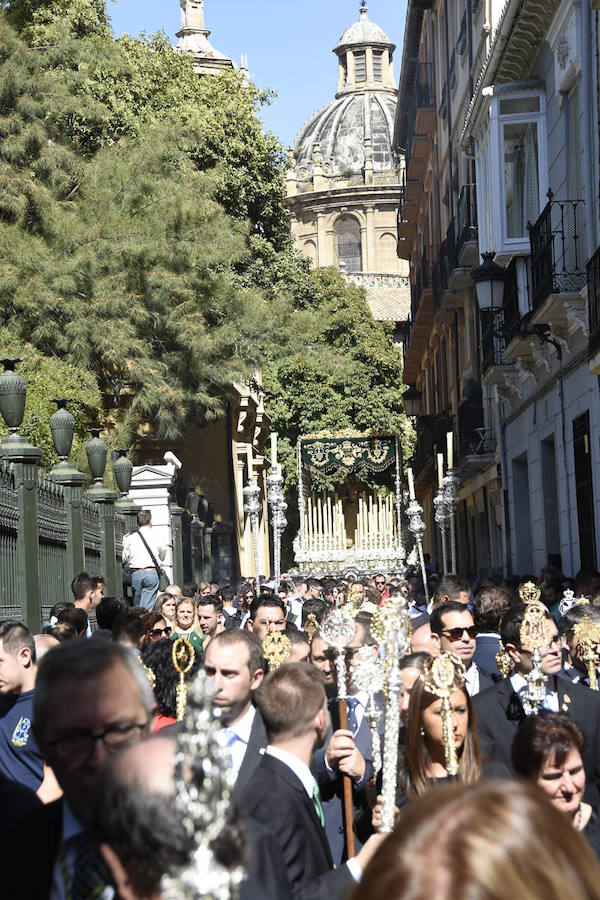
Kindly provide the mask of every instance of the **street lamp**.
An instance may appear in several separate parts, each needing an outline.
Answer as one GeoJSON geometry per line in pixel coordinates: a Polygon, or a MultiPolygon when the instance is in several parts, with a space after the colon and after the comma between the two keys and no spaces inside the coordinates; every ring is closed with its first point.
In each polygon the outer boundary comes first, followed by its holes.
{"type": "Polygon", "coordinates": [[[483,263],[470,271],[471,277],[475,283],[478,305],[480,310],[499,310],[503,308],[505,270],[494,262],[495,252],[491,251],[482,253],[483,263]]]}
{"type": "Polygon", "coordinates": [[[411,417],[416,417],[421,415],[422,409],[422,393],[417,389],[415,384],[411,384],[403,395],[404,408],[407,415],[411,417]]]}

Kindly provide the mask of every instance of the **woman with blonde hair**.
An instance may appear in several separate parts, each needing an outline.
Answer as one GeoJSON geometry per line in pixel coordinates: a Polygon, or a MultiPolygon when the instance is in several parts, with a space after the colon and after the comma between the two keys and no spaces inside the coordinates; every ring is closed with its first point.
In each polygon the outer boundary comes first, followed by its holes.
{"type": "Polygon", "coordinates": [[[492,780],[471,786],[449,785],[427,794],[412,805],[395,830],[381,846],[365,870],[360,884],[353,890],[350,900],[484,900],[600,900],[600,867],[587,843],[563,814],[550,804],[536,787],[525,782],[497,781],[492,780]]]}
{"type": "Polygon", "coordinates": [[[203,638],[199,624],[197,609],[196,604],[193,599],[186,597],[182,597],[176,602],[171,639],[174,641],[181,637],[189,641],[196,651],[201,651],[203,644],[203,638]]]}

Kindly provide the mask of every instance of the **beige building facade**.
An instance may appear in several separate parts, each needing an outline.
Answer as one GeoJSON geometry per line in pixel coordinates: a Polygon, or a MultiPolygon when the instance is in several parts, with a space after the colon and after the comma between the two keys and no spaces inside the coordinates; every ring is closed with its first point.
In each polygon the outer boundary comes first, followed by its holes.
{"type": "Polygon", "coordinates": [[[335,99],[314,115],[299,132],[294,149],[294,161],[287,178],[287,203],[290,213],[291,231],[298,249],[317,267],[334,266],[350,281],[366,288],[369,305],[376,319],[398,322],[407,320],[409,304],[408,267],[396,254],[396,222],[402,165],[391,150],[397,98],[393,67],[394,45],[382,29],[369,19],[367,7],[362,5],[359,20],[346,29],[334,50],[338,60],[338,75],[335,99]]]}

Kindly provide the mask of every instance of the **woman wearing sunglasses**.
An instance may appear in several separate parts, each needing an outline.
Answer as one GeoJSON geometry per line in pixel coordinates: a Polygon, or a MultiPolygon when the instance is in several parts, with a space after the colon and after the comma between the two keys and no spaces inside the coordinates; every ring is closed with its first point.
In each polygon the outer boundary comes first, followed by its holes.
{"type": "Polygon", "coordinates": [[[171,634],[171,625],[161,614],[152,612],[143,616],[144,633],[140,642],[140,649],[161,639],[170,638],[171,634]]]}

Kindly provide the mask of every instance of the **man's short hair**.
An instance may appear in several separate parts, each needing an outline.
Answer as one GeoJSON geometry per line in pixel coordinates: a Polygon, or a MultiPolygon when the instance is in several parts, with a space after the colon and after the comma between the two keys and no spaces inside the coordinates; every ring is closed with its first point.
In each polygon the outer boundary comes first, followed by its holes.
{"type": "Polygon", "coordinates": [[[307,590],[311,589],[313,587],[317,588],[322,589],[322,582],[318,579],[314,577],[310,577],[306,580],[307,590]]]}
{"type": "Polygon", "coordinates": [[[562,617],[561,630],[562,634],[569,638],[573,635],[575,626],[580,623],[586,615],[596,624],[600,624],[600,610],[594,607],[590,604],[578,604],[567,611],[562,617]]]}
{"type": "Polygon", "coordinates": [[[457,601],[446,601],[435,606],[431,613],[429,622],[432,633],[440,635],[444,629],[443,620],[443,616],[452,613],[467,613],[471,614],[467,606],[457,601]]]}
{"type": "Polygon", "coordinates": [[[217,614],[221,613],[223,609],[223,603],[222,599],[218,596],[214,594],[208,594],[210,595],[200,596],[197,601],[197,607],[212,605],[214,609],[217,614]]]}
{"type": "Polygon", "coordinates": [[[60,613],[63,610],[67,608],[74,608],[74,603],[70,601],[62,601],[53,605],[49,612],[48,619],[50,621],[53,617],[57,620],[60,613]]]}
{"type": "Polygon", "coordinates": [[[36,651],[34,638],[30,631],[23,623],[17,620],[8,620],[0,623],[0,638],[4,651],[11,656],[16,656],[23,649],[29,649],[32,662],[36,663],[36,651]]]}
{"type": "Polygon", "coordinates": [[[137,657],[131,650],[117,643],[104,641],[71,640],[48,652],[41,661],[38,670],[34,694],[33,705],[36,736],[43,736],[46,730],[48,705],[48,698],[54,690],[60,694],[60,682],[66,678],[73,683],[80,684],[93,677],[97,677],[119,664],[128,670],[137,686],[141,701],[149,717],[155,706],[154,696],[146,674],[137,657]]]}
{"type": "Polygon", "coordinates": [[[230,603],[234,600],[235,596],[235,592],[233,588],[229,585],[225,585],[219,589],[217,595],[221,600],[223,604],[230,603]]]}
{"type": "Polygon", "coordinates": [[[96,609],[96,619],[99,628],[104,629],[111,630],[115,619],[122,612],[127,610],[128,606],[123,598],[115,596],[108,596],[102,598],[96,609]]]}
{"type": "Polygon", "coordinates": [[[144,633],[144,616],[129,610],[118,614],[113,623],[112,628],[112,641],[118,643],[124,639],[134,647],[137,647],[144,633]]]}
{"type": "Polygon", "coordinates": [[[465,577],[451,573],[444,576],[437,587],[434,597],[434,604],[442,601],[442,597],[448,597],[452,600],[457,600],[461,592],[466,592],[469,596],[471,589],[471,584],[465,577]]]}
{"type": "Polygon", "coordinates": [[[72,626],[78,635],[87,630],[88,622],[88,617],[86,612],[82,609],[75,607],[67,608],[61,611],[58,616],[58,624],[66,623],[72,626]]]}
{"type": "MultiPolygon", "coordinates": [[[[502,619],[500,632],[502,643],[506,646],[507,643],[513,644],[516,648],[521,648],[520,631],[524,617],[526,608],[526,604],[520,603],[512,605],[502,619]]],[[[545,618],[552,621],[549,611],[545,611],[545,618]]]]}
{"type": "Polygon", "coordinates": [[[317,598],[311,598],[303,602],[301,616],[301,622],[303,629],[305,626],[309,615],[314,615],[319,625],[320,625],[327,614],[328,608],[325,602],[317,598]]]}
{"type": "Polygon", "coordinates": [[[100,584],[105,585],[106,583],[106,579],[103,574],[97,573],[89,573],[90,577],[95,583],[95,588],[97,588],[100,584]]]}
{"type": "Polygon", "coordinates": [[[182,596],[188,598],[195,599],[198,592],[198,584],[194,582],[184,582],[182,589],[182,596]]]}
{"type": "Polygon", "coordinates": [[[149,525],[152,519],[152,515],[150,510],[145,510],[141,509],[137,514],[136,519],[138,527],[141,527],[149,525]]]}
{"type": "Polygon", "coordinates": [[[326,700],[324,683],[321,673],[309,663],[289,663],[270,673],[266,676],[256,693],[256,704],[263,718],[270,743],[285,735],[296,737],[303,735],[308,731],[315,716],[324,705],[326,700]]]}
{"type": "MultiPolygon", "coordinates": [[[[155,781],[150,785],[142,778],[137,778],[129,772],[119,773],[119,762],[122,752],[113,753],[100,774],[92,824],[92,830],[97,840],[112,847],[123,865],[137,896],[144,897],[154,896],[159,889],[162,876],[180,868],[188,862],[194,847],[194,839],[189,834],[175,800],[174,789],[168,793],[157,790],[155,781]]],[[[151,741],[166,740],[159,736],[147,739],[151,741]]]]}
{"type": "Polygon", "coordinates": [[[96,577],[87,572],[83,571],[76,574],[73,578],[71,584],[71,588],[75,601],[83,599],[90,590],[96,589],[97,585],[96,577]]]}
{"type": "Polygon", "coordinates": [[[500,623],[511,604],[511,595],[505,588],[495,586],[482,588],[475,596],[473,604],[473,616],[478,632],[487,633],[499,633],[500,623]]]}
{"type": "Polygon", "coordinates": [[[286,637],[287,637],[292,645],[298,645],[306,643],[310,645],[310,640],[307,633],[299,630],[294,627],[291,628],[287,627],[285,633],[286,637]]]}
{"type": "Polygon", "coordinates": [[[285,616],[285,608],[283,602],[277,597],[261,595],[253,600],[250,606],[250,618],[254,620],[258,611],[261,607],[270,608],[279,608],[285,616]]]}
{"type": "Polygon", "coordinates": [[[249,656],[248,663],[249,672],[252,676],[259,669],[266,670],[266,663],[261,642],[257,635],[252,632],[242,630],[237,629],[228,629],[214,636],[210,642],[209,647],[226,646],[231,646],[235,644],[243,644],[247,647],[249,656]]]}

